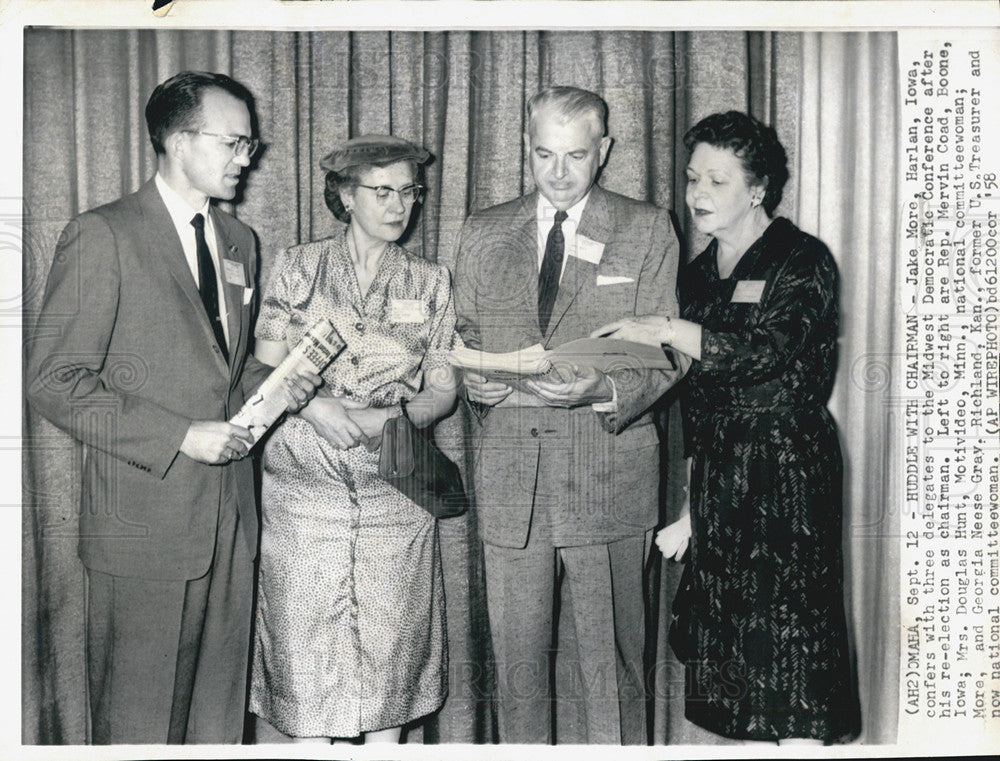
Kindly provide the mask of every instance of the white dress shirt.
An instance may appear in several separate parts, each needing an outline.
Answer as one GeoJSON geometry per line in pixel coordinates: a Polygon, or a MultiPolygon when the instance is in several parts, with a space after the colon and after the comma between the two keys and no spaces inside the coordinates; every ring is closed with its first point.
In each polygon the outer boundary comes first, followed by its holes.
{"type": "Polygon", "coordinates": [[[229,342],[228,316],[223,283],[221,262],[217,248],[216,234],[209,210],[211,200],[207,200],[202,208],[194,209],[157,173],[154,181],[178,233],[185,257],[196,286],[200,287],[197,248],[195,230],[191,222],[196,213],[201,213],[205,219],[205,237],[215,268],[220,314],[223,332],[228,348],[229,342]]]}
{"type": "MultiPolygon", "coordinates": [[[[560,280],[570,256],[576,256],[577,248],[577,232],[581,218],[589,196],[589,192],[583,198],[567,210],[567,218],[561,226],[565,243],[560,280]]],[[[540,273],[543,264],[548,237],[554,222],[556,209],[539,191],[536,209],[537,231],[538,269],[540,273]]],[[[612,377],[607,377],[612,389],[612,400],[605,402],[598,402],[591,405],[595,412],[617,412],[617,389],[612,377]]]]}

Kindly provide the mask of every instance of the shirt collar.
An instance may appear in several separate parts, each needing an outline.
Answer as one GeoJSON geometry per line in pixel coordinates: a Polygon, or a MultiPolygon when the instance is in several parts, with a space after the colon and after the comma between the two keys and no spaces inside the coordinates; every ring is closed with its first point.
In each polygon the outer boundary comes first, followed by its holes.
{"type": "MultiPolygon", "coordinates": [[[[536,208],[536,217],[539,222],[546,222],[550,223],[554,221],[556,209],[540,191],[539,191],[536,208]]],[[[580,201],[579,201],[567,210],[568,219],[573,222],[575,227],[579,225],[583,211],[589,198],[590,190],[580,201]]]]}
{"type": "Polygon", "coordinates": [[[186,231],[191,229],[191,221],[196,213],[200,213],[206,218],[206,223],[210,222],[209,210],[211,202],[208,198],[200,209],[193,209],[184,198],[171,187],[158,172],[155,177],[155,184],[178,231],[186,231]]]}

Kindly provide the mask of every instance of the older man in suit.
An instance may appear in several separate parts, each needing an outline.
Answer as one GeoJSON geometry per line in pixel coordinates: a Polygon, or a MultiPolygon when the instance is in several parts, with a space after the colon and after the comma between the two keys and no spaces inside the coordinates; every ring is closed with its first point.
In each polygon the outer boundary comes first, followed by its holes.
{"type": "MultiPolygon", "coordinates": [[[[157,161],[157,174],[135,193],[76,217],[62,234],[50,272],[37,328],[29,344],[27,395],[37,411],[85,445],[79,553],[88,574],[87,664],[93,743],[239,742],[242,738],[257,521],[252,466],[244,456],[253,440],[246,429],[226,423],[270,370],[248,354],[256,269],[256,241],[250,228],[213,206],[210,199],[231,199],[258,142],[252,136],[249,93],[229,76],[185,71],[156,87],[147,104],[146,118],[157,161]]],[[[306,374],[289,385],[289,409],[303,405],[320,378],[306,374]]]]}
{"type": "MultiPolygon", "coordinates": [[[[549,651],[552,641],[558,589],[569,590],[578,652],[559,654],[575,662],[585,710],[588,743],[644,743],[646,739],[643,669],[644,627],[643,569],[658,516],[659,441],[648,408],[682,376],[686,363],[679,360],[677,370],[620,370],[606,374],[588,368],[560,368],[561,380],[530,382],[520,391],[468,371],[463,383],[478,420],[474,484],[485,557],[488,609],[497,671],[500,738],[503,742],[548,743],[552,741],[549,651]]],[[[680,249],[667,211],[606,191],[594,182],[612,143],[606,132],[606,104],[594,93],[570,87],[553,87],[536,94],[529,103],[525,145],[537,191],[470,216],[462,231],[455,282],[459,329],[466,345],[490,352],[507,352],[541,342],[550,348],[580,337],[625,313],[678,315],[674,286],[680,249]]]]}

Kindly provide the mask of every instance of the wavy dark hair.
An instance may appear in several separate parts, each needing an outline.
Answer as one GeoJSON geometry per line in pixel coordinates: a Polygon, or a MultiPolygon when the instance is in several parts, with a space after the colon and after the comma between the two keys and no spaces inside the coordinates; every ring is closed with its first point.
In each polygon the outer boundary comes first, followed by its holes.
{"type": "Polygon", "coordinates": [[[179,130],[196,128],[201,117],[201,103],[203,91],[212,88],[220,89],[245,102],[252,116],[254,109],[253,95],[241,84],[223,74],[200,71],[184,71],[159,84],[153,91],[145,107],[145,117],[151,142],[156,154],[165,154],[164,140],[172,133],[179,130]]]}
{"type": "Polygon", "coordinates": [[[731,150],[740,159],[749,183],[753,185],[762,184],[766,188],[762,205],[767,214],[771,216],[781,200],[784,186],[788,180],[787,155],[773,127],[769,126],[749,115],[738,111],[728,111],[707,116],[688,130],[683,139],[684,144],[690,154],[699,143],[705,143],[716,148],[731,150]]]}
{"type": "MultiPolygon", "coordinates": [[[[340,222],[349,223],[351,216],[342,203],[340,196],[340,191],[352,191],[360,185],[362,175],[373,169],[398,163],[397,159],[375,164],[369,163],[346,167],[340,172],[327,172],[325,176],[324,200],[327,207],[340,222]]],[[[406,163],[409,163],[413,172],[414,182],[420,183],[420,167],[416,161],[411,160],[406,163]]]]}

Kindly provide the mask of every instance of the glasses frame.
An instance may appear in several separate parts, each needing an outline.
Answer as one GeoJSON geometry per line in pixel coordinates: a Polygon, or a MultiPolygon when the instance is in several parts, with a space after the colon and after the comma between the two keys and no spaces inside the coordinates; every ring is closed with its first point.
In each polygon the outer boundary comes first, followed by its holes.
{"type": "Polygon", "coordinates": [[[183,129],[182,132],[216,137],[232,143],[229,147],[233,152],[235,157],[239,157],[244,155],[248,158],[252,158],[256,153],[260,146],[260,141],[256,138],[248,137],[244,135],[235,135],[210,132],[201,130],[183,129]]]}
{"type": "Polygon", "coordinates": [[[413,204],[418,203],[422,199],[425,187],[418,183],[413,183],[398,189],[386,185],[374,186],[365,185],[359,183],[357,187],[369,189],[375,191],[375,196],[376,200],[383,204],[388,202],[391,193],[395,193],[399,195],[400,199],[403,204],[413,204]],[[412,193],[413,198],[409,199],[404,196],[404,192],[412,193]],[[380,196],[381,191],[385,191],[384,195],[380,196]]]}

